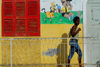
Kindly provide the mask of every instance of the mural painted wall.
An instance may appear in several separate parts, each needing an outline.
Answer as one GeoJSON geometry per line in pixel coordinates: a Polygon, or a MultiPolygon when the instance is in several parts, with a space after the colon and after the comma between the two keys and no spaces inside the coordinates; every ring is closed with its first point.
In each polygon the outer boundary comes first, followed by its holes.
{"type": "MultiPolygon", "coordinates": [[[[56,34],[56,37],[58,36],[58,37],[62,35],[62,37],[67,37],[69,36],[69,32],[71,28],[74,24],[73,20],[77,15],[80,19],[80,23],[79,28],[81,28],[81,30],[79,34],[79,37],[83,37],[83,8],[82,10],[83,6],[82,8],[83,4],[82,6],[82,0],[74,0],[70,1],[70,0],[69,1],[63,0],[48,0],[50,1],[45,0],[41,0],[41,24],[47,27],[48,28],[45,28],[50,31],[46,33],[49,34],[56,34]],[[48,27],[52,29],[49,30],[48,27]],[[66,36],[63,36],[64,35],[66,36]]],[[[42,58],[43,58],[42,61],[42,63],[48,63],[46,64],[50,63],[49,64],[53,62],[59,64],[63,64],[68,62],[67,60],[70,53],[69,54],[71,47],[68,43],[69,43],[69,39],[67,40],[62,40],[61,43],[57,44],[59,45],[52,46],[55,48],[51,48],[49,44],[46,47],[50,48],[48,49],[43,49],[42,58]],[[47,58],[49,59],[45,62],[43,59],[46,59],[47,58]],[[52,58],[57,58],[53,61],[52,62],[52,58]],[[58,53],[56,52],[57,50],[58,52],[58,53]],[[49,53],[50,51],[51,53],[51,54],[49,53]],[[68,44],[63,44],[66,43],[68,44]]],[[[78,57],[77,53],[75,53],[71,60],[71,64],[76,64],[78,63],[78,57]]],[[[79,39],[79,46],[81,47],[82,55],[85,55],[83,53],[83,40],[81,39],[79,39]]],[[[78,67],[78,65],[74,66],[74,65],[71,66],[74,67],[78,67]]],[[[83,56],[82,57],[82,64],[83,62],[83,56]]],[[[42,48],[45,48],[43,45],[42,48]]],[[[60,67],[61,67],[61,65],[57,66],[60,67]]],[[[51,35],[54,37],[55,37],[55,36],[51,35]]]]}
{"type": "Polygon", "coordinates": [[[78,0],[76,1],[74,0],[70,2],[68,2],[66,6],[65,4],[66,2],[63,1],[65,0],[59,1],[61,0],[51,0],[49,1],[45,0],[41,0],[41,24],[73,24],[73,19],[75,16],[79,16],[81,21],[80,23],[83,24],[83,15],[82,4],[82,0],[78,0]],[[66,12],[65,10],[65,6],[69,8],[66,8],[66,12]]]}
{"type": "MultiPolygon", "coordinates": [[[[77,27],[81,28],[81,30],[79,34],[79,37],[83,37],[83,13],[82,4],[82,0],[76,0],[68,1],[68,2],[64,0],[40,0],[40,12],[41,16],[40,23],[40,36],[36,36],[26,37],[28,36],[22,37],[2,37],[2,27],[0,26],[0,38],[40,38],[57,37],[67,37],[69,36],[69,32],[72,26],[74,25],[73,20],[75,16],[79,16],[80,18],[80,25],[77,27]]],[[[40,40],[37,39],[33,41],[32,40],[14,41],[13,40],[13,44],[22,44],[22,43],[27,46],[23,46],[17,45],[18,46],[13,46],[13,60],[14,64],[22,64],[23,63],[23,59],[26,59],[24,60],[24,64],[40,64],[38,63],[44,64],[62,64],[67,63],[67,61],[70,49],[69,40],[70,39],[56,39],[44,40],[46,39],[40,40]],[[16,58],[14,53],[15,49],[15,47],[20,50],[16,50],[16,53],[18,53],[17,58],[16,58]],[[36,50],[33,50],[33,54],[31,54],[31,48],[30,44],[35,44],[31,47],[36,50]],[[24,48],[26,50],[23,57],[22,53],[24,52],[22,51],[18,51],[21,50],[24,48]],[[29,62],[31,59],[34,59],[35,59],[34,62],[29,62]],[[29,58],[26,54],[30,54],[28,55],[34,58],[29,58]],[[28,53],[26,52],[27,50],[29,51],[28,53]],[[20,61],[18,60],[21,59],[20,61]],[[28,59],[30,59],[30,60],[27,60],[28,59]],[[16,63],[15,62],[16,59],[16,63]],[[37,44],[39,45],[36,45],[37,44]]],[[[1,52],[0,55],[3,55],[0,58],[2,59],[4,55],[5,58],[3,62],[1,60],[1,63],[6,64],[6,62],[10,63],[10,46],[7,47],[6,45],[11,43],[8,41],[1,41],[0,44],[5,44],[5,46],[3,46],[3,51],[2,50],[2,48],[0,48],[1,52]],[[8,55],[6,55],[6,53],[3,54],[2,52],[5,51],[6,52],[7,49],[8,55]],[[8,48],[5,48],[6,47],[8,48]]],[[[77,64],[78,62],[78,57],[77,53],[75,53],[71,61],[71,64],[77,64]]],[[[81,39],[79,39],[79,45],[81,49],[83,55],[83,40],[81,39]]],[[[2,20],[1,15],[1,9],[0,12],[0,20],[2,20]]],[[[54,65],[51,66],[54,67],[59,67],[59,65],[58,66],[54,65]]],[[[2,3],[1,5],[1,0],[0,1],[0,8],[1,8],[2,3]]],[[[46,67],[51,67],[50,65],[46,65],[46,67]]],[[[71,67],[78,67],[78,65],[74,66],[71,67]]],[[[83,56],[82,57],[82,64],[83,62],[83,56]]],[[[65,65],[61,65],[60,67],[63,66],[65,67],[65,65]]],[[[2,23],[2,21],[0,21],[0,25],[2,23]]]]}

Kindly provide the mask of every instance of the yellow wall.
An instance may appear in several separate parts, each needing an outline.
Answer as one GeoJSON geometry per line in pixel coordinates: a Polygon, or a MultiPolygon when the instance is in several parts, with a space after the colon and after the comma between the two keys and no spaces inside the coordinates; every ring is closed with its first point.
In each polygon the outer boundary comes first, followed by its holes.
{"type": "MultiPolygon", "coordinates": [[[[46,48],[52,48],[50,49],[55,48],[61,48],[61,53],[60,53],[52,57],[48,56],[43,56],[42,54],[41,59],[42,59],[41,62],[44,63],[49,64],[53,62],[54,64],[58,63],[59,65],[61,63],[62,64],[66,63],[69,52],[70,47],[69,44],[69,39],[67,40],[63,40],[66,42],[61,42],[64,41],[60,39],[59,41],[59,39],[57,40],[58,39],[54,40],[56,39],[52,40],[52,39],[48,41],[50,42],[45,41],[40,43],[42,44],[41,47],[41,52],[47,51],[48,49],[46,48]],[[52,45],[54,46],[51,46],[52,45]],[[44,48],[46,49],[43,49],[44,48]],[[61,54],[61,57],[60,55],[61,54]]],[[[49,25],[48,24],[46,25],[41,25],[41,37],[67,37],[70,29],[71,28],[73,24],[55,24],[51,25],[53,24],[49,25]],[[63,36],[64,35],[66,36],[63,36]]],[[[71,64],[77,64],[78,62],[78,57],[76,53],[75,54],[72,59],[71,62],[71,64]]],[[[79,43],[81,44],[79,44],[81,48],[83,54],[83,39],[79,39],[79,43]]],[[[83,30],[79,33],[80,38],[81,37],[83,37],[83,30]]],[[[83,26],[81,23],[79,26],[82,30],[83,28],[83,26]]],[[[83,57],[82,59],[82,64],[83,62],[83,57]]],[[[74,67],[76,66],[71,66],[74,67]]],[[[48,67],[48,65],[46,66],[48,67]]],[[[76,67],[78,67],[77,65],[76,67]]]]}
{"type": "MultiPolygon", "coordinates": [[[[64,44],[63,44],[64,42],[61,41],[64,41],[60,39],[60,40],[55,39],[57,40],[50,39],[52,40],[25,40],[21,41],[23,40],[18,41],[18,40],[13,41],[14,46],[13,44],[12,49],[13,47],[12,51],[13,50],[12,54],[13,52],[13,64],[27,64],[25,63],[30,64],[32,63],[41,64],[39,63],[44,64],[48,64],[52,63],[55,64],[66,63],[66,62],[70,47],[69,44],[64,44]],[[61,50],[61,54],[62,54],[60,57],[60,53],[52,57],[48,56],[41,55],[43,54],[41,53],[48,50],[48,48],[62,48],[61,50]],[[23,51],[23,48],[25,52],[23,53],[22,49],[23,51]],[[15,51],[15,46],[16,48],[16,54],[15,51]],[[64,48],[65,50],[62,49],[64,48]],[[30,50],[33,49],[35,50],[30,50]],[[28,49],[28,53],[27,51],[28,49]]],[[[64,33],[65,34],[68,35],[70,29],[73,24],[42,24],[41,27],[41,33],[40,37],[36,37],[38,38],[51,37],[62,37],[64,33]]],[[[10,41],[7,40],[3,41],[4,40],[0,41],[0,64],[8,64],[6,63],[10,64],[10,45],[9,47],[10,41]],[[3,58],[3,62],[2,60],[3,58]],[[5,46],[2,46],[3,45],[5,46]]],[[[70,63],[78,63],[77,59],[77,55],[75,52],[75,54],[71,61],[73,61],[70,63]]],[[[83,40],[81,39],[79,39],[79,42],[82,44],[79,44],[82,50],[82,54],[83,52],[83,40]]],[[[0,21],[0,38],[2,38],[1,33],[2,33],[1,28],[2,30],[1,25],[1,18],[0,21]]],[[[79,35],[81,36],[79,37],[83,37],[83,30],[82,30],[79,35]]],[[[81,23],[79,27],[82,29],[83,29],[83,25],[81,23]]],[[[1,10],[1,0],[0,1],[0,12],[1,10]]],[[[67,42],[68,43],[69,41],[70,40],[66,40],[65,39],[65,43],[67,42]]],[[[49,67],[50,67],[52,66],[46,65],[44,66],[49,67]]],[[[0,13],[0,19],[1,17],[1,11],[0,13]]],[[[51,65],[54,67],[56,67],[56,64],[55,66],[51,65]]],[[[67,37],[66,35],[65,37],[67,37]]],[[[28,38],[30,38],[29,36],[28,38]]],[[[31,38],[33,38],[32,36],[31,38]]],[[[73,67],[75,67],[74,65],[73,67]]],[[[78,67],[77,65],[76,67],[78,67]]],[[[83,59],[82,60],[83,62],[83,59]]]]}

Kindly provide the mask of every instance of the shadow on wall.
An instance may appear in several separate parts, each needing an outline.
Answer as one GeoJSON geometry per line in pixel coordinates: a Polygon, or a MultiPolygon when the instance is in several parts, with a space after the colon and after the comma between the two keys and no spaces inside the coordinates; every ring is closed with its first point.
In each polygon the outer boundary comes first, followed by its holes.
{"type": "MultiPolygon", "coordinates": [[[[68,47],[67,43],[67,39],[62,39],[62,42],[58,45],[57,49],[60,49],[60,53],[57,54],[58,58],[57,56],[57,62],[58,66],[56,67],[62,67],[64,66],[59,64],[66,64],[67,62],[67,58],[68,54],[67,51],[68,53],[67,49],[68,51],[67,47],[68,47]]],[[[68,33],[64,33],[62,36],[62,38],[67,38],[68,37],[67,34],[68,33]]]]}

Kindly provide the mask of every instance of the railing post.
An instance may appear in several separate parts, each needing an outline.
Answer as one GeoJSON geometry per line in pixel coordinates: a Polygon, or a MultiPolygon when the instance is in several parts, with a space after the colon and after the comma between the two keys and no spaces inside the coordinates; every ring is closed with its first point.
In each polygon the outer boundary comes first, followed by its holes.
{"type": "Polygon", "coordinates": [[[11,61],[11,67],[12,67],[12,40],[14,39],[11,39],[10,42],[10,49],[11,61]]]}

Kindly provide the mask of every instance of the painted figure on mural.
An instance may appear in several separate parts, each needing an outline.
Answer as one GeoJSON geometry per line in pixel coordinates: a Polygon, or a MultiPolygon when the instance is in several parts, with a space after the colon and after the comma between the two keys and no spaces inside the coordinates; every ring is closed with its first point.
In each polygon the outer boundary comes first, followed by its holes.
{"type": "Polygon", "coordinates": [[[78,54],[79,67],[82,67],[81,62],[82,56],[82,52],[80,47],[78,43],[78,39],[77,38],[79,37],[79,33],[81,30],[81,28],[78,28],[78,26],[80,23],[80,19],[77,15],[73,20],[74,24],[71,29],[69,35],[69,37],[72,37],[72,40],[71,38],[69,43],[70,45],[70,50],[68,58],[68,65],[66,65],[66,67],[70,67],[70,62],[75,52],[78,54]]]}
{"type": "Polygon", "coordinates": [[[41,11],[45,13],[46,13],[46,12],[45,8],[42,8],[41,11]]]}
{"type": "Polygon", "coordinates": [[[55,8],[55,4],[56,3],[52,2],[50,7],[50,11],[46,12],[47,19],[48,18],[53,18],[54,16],[55,8]]]}
{"type": "Polygon", "coordinates": [[[56,11],[55,7],[56,9],[56,6],[54,2],[51,2],[50,10],[48,11],[47,12],[45,8],[42,8],[41,11],[45,13],[46,13],[47,18],[53,18],[54,16],[54,12],[56,11]]]}
{"type": "Polygon", "coordinates": [[[61,6],[58,4],[56,4],[57,10],[56,8],[56,12],[60,13],[61,11],[61,6]]]}
{"type": "Polygon", "coordinates": [[[72,10],[72,5],[69,0],[61,0],[62,6],[63,4],[62,11],[62,16],[69,19],[71,22],[75,16],[72,12],[68,11],[71,10],[72,10]]]}

